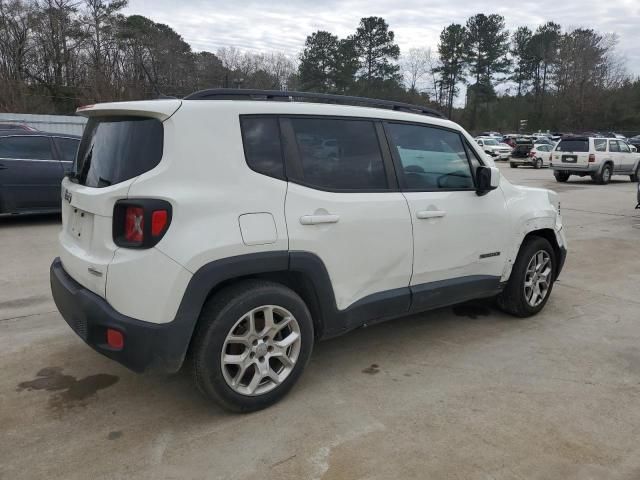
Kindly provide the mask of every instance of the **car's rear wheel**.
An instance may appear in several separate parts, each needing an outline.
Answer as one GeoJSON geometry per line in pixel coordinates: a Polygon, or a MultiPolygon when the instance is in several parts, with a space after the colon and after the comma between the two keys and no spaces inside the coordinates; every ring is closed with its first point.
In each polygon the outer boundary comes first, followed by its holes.
{"type": "Polygon", "coordinates": [[[555,279],[557,266],[555,253],[549,241],[541,237],[533,236],[526,240],[519,252],[512,270],[510,277],[504,290],[497,298],[498,306],[507,312],[520,317],[527,317],[538,313],[545,305],[551,293],[555,279]]]}
{"type": "Polygon", "coordinates": [[[596,176],[596,181],[598,184],[605,185],[609,183],[611,179],[612,172],[612,168],[611,165],[607,164],[602,169],[596,176]]]}
{"type": "Polygon", "coordinates": [[[638,182],[640,178],[640,164],[639,164],[634,173],[630,175],[630,180],[633,182],[638,182]]]}
{"type": "Polygon", "coordinates": [[[554,176],[557,182],[559,182],[563,183],[567,182],[570,176],[570,174],[566,172],[556,170],[555,172],[554,170],[554,176]]]}
{"type": "Polygon", "coordinates": [[[516,163],[512,162],[510,162],[510,167],[512,168],[516,168],[519,166],[516,163]]]}
{"type": "Polygon", "coordinates": [[[279,401],[293,386],[301,374],[310,357],[313,345],[313,325],[309,311],[303,300],[293,291],[279,284],[256,280],[250,280],[227,288],[209,300],[203,309],[194,340],[193,349],[193,372],[196,385],[206,396],[232,411],[249,412],[265,408],[279,401]]]}

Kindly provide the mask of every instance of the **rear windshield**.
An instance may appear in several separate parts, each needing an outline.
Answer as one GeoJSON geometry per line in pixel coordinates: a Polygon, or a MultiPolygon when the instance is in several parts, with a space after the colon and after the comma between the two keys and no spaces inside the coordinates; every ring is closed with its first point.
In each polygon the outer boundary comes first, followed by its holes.
{"type": "Polygon", "coordinates": [[[589,152],[589,143],[588,139],[565,139],[561,140],[556,148],[556,151],[575,152],[589,152]]]}
{"type": "Polygon", "coordinates": [[[94,117],[89,119],[78,152],[75,171],[77,180],[80,184],[92,187],[101,188],[122,182],[135,177],[152,169],[158,165],[162,157],[163,147],[163,126],[159,120],[144,117],[116,116],[112,117],[94,117]]]}

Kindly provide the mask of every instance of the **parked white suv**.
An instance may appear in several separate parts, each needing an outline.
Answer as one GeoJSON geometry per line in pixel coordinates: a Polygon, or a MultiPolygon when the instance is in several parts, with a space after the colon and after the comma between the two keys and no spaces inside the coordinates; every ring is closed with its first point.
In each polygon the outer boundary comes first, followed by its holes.
{"type": "Polygon", "coordinates": [[[476,142],[489,156],[493,158],[497,158],[501,160],[508,160],[510,157],[513,149],[507,144],[499,142],[498,139],[493,138],[489,137],[477,137],[476,142]]]}
{"type": "Polygon", "coordinates": [[[235,411],[252,411],[275,403],[294,385],[309,359],[314,342],[369,324],[477,298],[496,297],[500,308],[524,318],[542,310],[564,263],[566,247],[557,195],[549,190],[512,186],[462,128],[429,109],[384,101],[356,99],[359,104],[378,108],[309,102],[355,100],[339,96],[239,90],[206,90],[180,99],[99,104],[78,111],[89,118],[72,176],[63,180],[63,227],[59,237],[61,255],[51,265],[51,287],[57,307],[72,329],[97,351],[136,371],[177,372],[188,357],[197,385],[206,396],[235,411]]]}
{"type": "Polygon", "coordinates": [[[558,182],[566,182],[573,174],[581,177],[589,175],[596,182],[600,184],[607,184],[613,175],[628,175],[633,182],[637,182],[640,172],[640,154],[633,151],[625,141],[613,138],[581,137],[563,137],[554,149],[551,156],[551,166],[554,171],[554,176],[558,182]]]}

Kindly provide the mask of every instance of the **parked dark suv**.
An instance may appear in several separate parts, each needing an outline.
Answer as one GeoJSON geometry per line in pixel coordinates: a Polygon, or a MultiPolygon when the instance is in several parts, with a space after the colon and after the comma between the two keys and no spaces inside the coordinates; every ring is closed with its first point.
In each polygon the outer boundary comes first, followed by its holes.
{"type": "Polygon", "coordinates": [[[36,131],[0,130],[0,215],[8,214],[58,212],[61,207],[61,181],[67,171],[71,171],[81,137],[73,135],[49,133],[36,131]]]}

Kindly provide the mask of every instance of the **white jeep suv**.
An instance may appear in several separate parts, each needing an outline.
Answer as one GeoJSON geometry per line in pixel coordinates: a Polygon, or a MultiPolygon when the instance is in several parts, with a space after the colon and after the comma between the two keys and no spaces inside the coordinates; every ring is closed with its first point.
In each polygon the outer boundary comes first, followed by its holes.
{"type": "Polygon", "coordinates": [[[235,411],[253,411],[277,402],[293,385],[309,360],[314,342],[366,325],[477,298],[496,297],[499,307],[522,318],[539,312],[547,301],[567,254],[557,195],[548,190],[514,186],[507,181],[462,127],[425,108],[385,101],[304,93],[222,89],[201,91],[182,99],[100,104],[78,110],[89,119],[76,159],[75,172],[62,182],[63,227],[59,237],[61,255],[51,265],[51,286],[56,305],[71,328],[92,348],[135,371],[177,372],[188,358],[197,385],[206,396],[235,411]],[[354,106],[319,103],[358,103],[354,106]]]}
{"type": "Polygon", "coordinates": [[[633,182],[637,182],[640,174],[640,154],[633,151],[625,141],[615,138],[602,138],[582,136],[576,137],[564,137],[553,150],[550,159],[555,178],[559,182],[567,182],[571,175],[583,177],[589,175],[596,182],[600,184],[607,184],[611,179],[612,175],[628,175],[633,182]]]}

